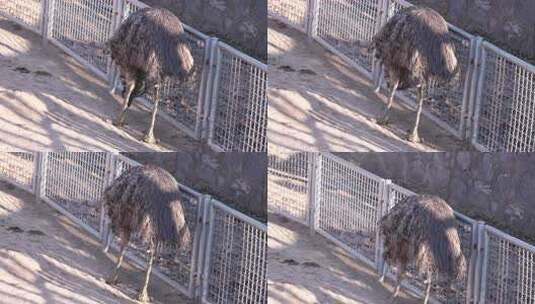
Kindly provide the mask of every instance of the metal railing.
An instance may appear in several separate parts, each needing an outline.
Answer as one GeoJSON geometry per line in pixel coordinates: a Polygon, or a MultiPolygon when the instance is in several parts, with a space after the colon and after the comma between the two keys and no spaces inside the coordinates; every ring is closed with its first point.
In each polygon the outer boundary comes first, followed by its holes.
{"type": "MultiPolygon", "coordinates": [[[[267,102],[266,91],[267,65],[260,62],[220,41],[216,38],[210,37],[187,25],[183,25],[189,38],[195,63],[191,78],[184,82],[166,82],[163,86],[160,99],[161,115],[179,129],[196,140],[202,140],[218,151],[266,152],[267,148],[266,139],[267,117],[267,102]]],[[[102,52],[102,45],[131,13],[149,6],[137,0],[0,0],[0,14],[39,34],[74,58],[99,77],[108,81],[111,87],[117,87],[117,70],[110,57],[102,52]]],[[[154,96],[148,96],[139,100],[149,107],[153,104],[154,96]]]]}
{"type": "MultiPolygon", "coordinates": [[[[193,243],[190,250],[177,256],[175,250],[163,250],[155,262],[154,274],[186,296],[204,303],[267,303],[266,259],[267,249],[267,225],[260,222],[229,207],[209,196],[196,191],[180,183],[186,220],[192,234],[193,243]]],[[[2,152],[0,156],[0,178],[36,195],[38,199],[42,200],[77,224],[105,244],[111,243],[111,247],[118,251],[118,240],[114,237],[106,239],[109,235],[106,230],[104,209],[101,208],[102,194],[105,188],[126,169],[140,164],[119,154],[108,152],[2,152]]],[[[125,256],[138,267],[145,267],[147,249],[139,239],[132,239],[125,256]]]]}
{"type": "MultiPolygon", "coordinates": [[[[471,142],[475,148],[481,151],[535,152],[535,67],[485,41],[480,37],[471,34],[449,23],[450,34],[455,45],[460,68],[459,80],[449,85],[443,86],[430,85],[426,91],[424,110],[425,115],[457,138],[471,142]]],[[[405,0],[364,0],[360,1],[342,0],[272,0],[268,6],[268,15],[305,33],[339,57],[377,83],[381,83],[382,67],[364,47],[397,10],[412,5],[405,0]]],[[[405,103],[414,107],[416,99],[415,89],[404,92],[398,92],[398,97],[405,103]]]]}
{"type": "MultiPolygon", "coordinates": [[[[305,152],[288,152],[270,148],[268,170],[268,210],[308,226],[312,233],[317,233],[330,240],[353,256],[374,268],[378,274],[386,270],[387,276],[394,278],[392,270],[383,261],[383,244],[378,231],[378,221],[391,208],[406,196],[414,194],[413,192],[371,173],[329,153],[305,152]]],[[[462,249],[468,264],[464,280],[453,285],[453,295],[441,281],[433,286],[433,303],[489,303],[533,303],[535,299],[535,247],[484,223],[455,212],[462,249]]],[[[424,289],[424,279],[418,276],[415,269],[411,268],[403,286],[412,293],[421,296],[424,289]]]]}

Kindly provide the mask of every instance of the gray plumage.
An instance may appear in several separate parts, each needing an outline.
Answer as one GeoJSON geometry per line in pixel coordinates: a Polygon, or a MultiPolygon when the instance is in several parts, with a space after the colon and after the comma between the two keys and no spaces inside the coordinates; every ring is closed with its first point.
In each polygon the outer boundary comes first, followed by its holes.
{"type": "Polygon", "coordinates": [[[104,207],[111,222],[111,229],[115,235],[119,236],[121,240],[121,254],[114,273],[107,283],[114,284],[117,280],[117,272],[120,267],[126,246],[132,237],[138,237],[147,244],[150,256],[145,283],[139,298],[144,301],[148,298],[146,290],[154,256],[164,247],[171,247],[179,249],[190,248],[191,236],[187,225],[178,184],[172,175],[160,167],[150,165],[133,167],[127,170],[110,185],[104,192],[104,207]]]}
{"type": "MultiPolygon", "coordinates": [[[[390,265],[398,266],[398,287],[400,283],[409,264],[414,264],[419,273],[428,278],[428,288],[425,303],[429,297],[431,278],[436,275],[450,283],[464,279],[467,269],[465,257],[462,251],[460,238],[457,229],[455,217],[453,210],[446,202],[437,196],[425,195],[416,195],[405,198],[392,208],[379,222],[380,230],[384,240],[384,248],[383,259],[390,265]]],[[[399,286],[393,296],[399,292],[399,286]]]]}
{"type": "Polygon", "coordinates": [[[455,52],[455,46],[449,35],[447,23],[439,13],[429,8],[413,6],[399,10],[380,30],[373,38],[370,47],[375,53],[376,59],[383,64],[388,84],[391,91],[388,105],[381,122],[387,124],[389,108],[391,108],[395,91],[412,88],[418,88],[419,92],[416,122],[409,140],[419,142],[418,127],[423,99],[424,88],[432,83],[441,84],[448,83],[457,78],[459,67],[455,52]]]}
{"type": "Polygon", "coordinates": [[[161,8],[144,8],[130,15],[106,43],[112,59],[117,65],[124,83],[125,89],[123,110],[114,124],[121,126],[124,122],[124,113],[136,96],[143,94],[145,90],[154,98],[153,118],[144,140],[148,142],[154,142],[153,130],[155,117],[159,100],[159,88],[164,80],[170,79],[184,81],[191,75],[194,65],[194,61],[190,48],[189,41],[182,24],[178,17],[168,10],[161,8]]]}

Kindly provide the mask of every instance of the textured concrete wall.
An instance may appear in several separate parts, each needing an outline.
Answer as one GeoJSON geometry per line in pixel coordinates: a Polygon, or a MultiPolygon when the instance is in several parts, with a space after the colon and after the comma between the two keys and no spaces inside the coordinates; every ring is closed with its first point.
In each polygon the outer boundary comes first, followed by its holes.
{"type": "Polygon", "coordinates": [[[151,6],[164,7],[169,9],[175,13],[185,23],[197,29],[206,34],[217,37],[225,42],[262,61],[266,61],[267,57],[267,0],[223,0],[225,1],[211,0],[143,0],[141,1],[151,6]]]}
{"type": "Polygon", "coordinates": [[[387,178],[398,184],[418,193],[426,193],[438,195],[446,200],[457,210],[465,214],[485,221],[523,239],[535,240],[535,179],[535,154],[495,153],[480,153],[460,152],[458,153],[336,153],[340,156],[382,177],[387,178]]]}
{"type": "Polygon", "coordinates": [[[520,57],[535,63],[535,1],[531,0],[415,0],[410,0],[409,2],[430,7],[440,12],[448,21],[473,34],[478,34],[495,44],[520,57]]]}
{"type": "Polygon", "coordinates": [[[124,153],[129,157],[145,164],[153,164],[163,167],[175,176],[178,181],[198,191],[208,194],[232,207],[258,219],[263,222],[267,221],[267,179],[266,175],[267,165],[267,156],[262,153],[217,153],[210,151],[204,151],[197,153],[178,153],[172,152],[157,153],[151,152],[138,152],[124,153]]]}

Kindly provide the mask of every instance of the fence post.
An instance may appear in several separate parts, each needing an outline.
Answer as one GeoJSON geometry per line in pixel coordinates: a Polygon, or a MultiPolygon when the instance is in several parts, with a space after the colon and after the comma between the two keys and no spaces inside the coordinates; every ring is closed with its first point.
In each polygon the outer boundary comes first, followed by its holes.
{"type": "Polygon", "coordinates": [[[473,134],[475,133],[473,128],[475,127],[474,118],[474,113],[476,106],[476,95],[478,83],[479,75],[483,72],[481,68],[481,45],[483,38],[479,36],[475,38],[473,49],[473,57],[470,63],[471,65],[470,84],[469,82],[468,102],[467,100],[468,107],[466,123],[465,129],[465,138],[469,143],[473,134]]]}
{"type": "Polygon", "coordinates": [[[384,243],[380,231],[378,223],[381,218],[387,213],[390,200],[390,197],[392,181],[388,179],[381,180],[379,198],[379,205],[377,217],[376,230],[376,242],[375,246],[376,250],[376,266],[377,270],[381,275],[384,265],[383,255],[384,249],[384,243]]]}
{"type": "Polygon", "coordinates": [[[51,32],[53,27],[54,5],[55,0],[44,0],[42,1],[41,10],[42,15],[41,18],[41,25],[40,23],[41,29],[40,28],[43,41],[44,44],[47,44],[49,39],[51,38],[51,32]]]}
{"type": "Polygon", "coordinates": [[[486,271],[486,267],[483,267],[484,261],[486,257],[488,251],[487,249],[485,227],[485,223],[481,221],[478,221],[477,226],[477,252],[476,263],[474,267],[474,278],[473,291],[474,303],[484,303],[484,300],[481,298],[483,294],[482,286],[484,278],[487,275],[483,272],[486,271]]]}
{"type": "MultiPolygon", "coordinates": [[[[110,185],[116,177],[115,172],[116,155],[111,152],[106,152],[105,173],[105,181],[106,187],[110,185]]],[[[106,213],[107,213],[104,207],[103,202],[101,202],[100,226],[100,238],[102,241],[106,241],[105,239],[108,233],[107,217],[106,213]]]]}
{"type": "Polygon", "coordinates": [[[309,217],[308,222],[310,229],[311,234],[314,234],[318,228],[319,222],[320,211],[321,197],[321,190],[322,168],[322,157],[321,152],[313,153],[311,169],[311,177],[309,180],[309,190],[311,190],[309,197],[309,211],[308,213],[309,217]]]}
{"type": "Polygon", "coordinates": [[[201,209],[201,213],[198,225],[201,225],[201,229],[197,253],[196,265],[192,265],[196,270],[194,286],[195,289],[192,296],[200,302],[202,298],[203,294],[204,278],[204,267],[205,257],[207,254],[207,243],[209,228],[209,205],[212,199],[210,195],[202,195],[201,203],[202,207],[201,209]]]}
{"type": "Polygon", "coordinates": [[[475,294],[478,292],[475,288],[475,276],[476,270],[478,263],[478,255],[479,233],[479,223],[475,221],[472,225],[472,237],[471,241],[470,250],[471,254],[468,266],[468,276],[466,292],[466,304],[471,304],[475,303],[475,294]]]}
{"type": "Polygon", "coordinates": [[[37,161],[35,173],[37,180],[35,184],[34,189],[35,196],[38,201],[42,199],[42,197],[46,195],[46,171],[48,163],[48,152],[37,152],[37,161]]]}
{"type": "Polygon", "coordinates": [[[316,37],[317,35],[318,24],[319,4],[320,0],[309,0],[308,3],[307,19],[306,30],[307,36],[312,39],[316,37]]]}
{"type": "Polygon", "coordinates": [[[481,100],[484,83],[485,68],[486,62],[486,52],[482,45],[482,38],[479,37],[480,41],[479,42],[479,52],[478,65],[477,69],[478,71],[477,76],[477,80],[474,91],[474,106],[472,124],[472,132],[471,136],[472,140],[472,143],[477,143],[478,128],[480,111],[481,109],[481,100]]]}
{"type": "Polygon", "coordinates": [[[207,70],[207,74],[205,83],[205,87],[203,89],[203,114],[201,128],[201,140],[208,141],[210,134],[210,129],[211,127],[210,122],[212,99],[212,94],[218,88],[214,88],[215,77],[216,71],[218,67],[218,63],[216,57],[216,53],[217,49],[218,39],[211,36],[207,41],[207,54],[205,63],[205,69],[207,70]]]}
{"type": "Polygon", "coordinates": [[[205,214],[207,214],[208,220],[206,227],[207,227],[206,236],[206,241],[204,249],[203,266],[201,278],[202,282],[201,299],[201,303],[207,298],[209,285],[209,276],[210,264],[211,250],[213,241],[214,223],[215,211],[212,202],[211,197],[206,207],[207,210],[205,214]]]}
{"type": "Polygon", "coordinates": [[[218,47],[218,42],[217,38],[213,38],[212,45],[214,55],[214,59],[212,69],[216,68],[213,74],[212,87],[207,87],[210,93],[209,98],[209,105],[207,108],[209,114],[208,117],[208,133],[207,140],[208,144],[212,144],[213,142],[215,127],[215,120],[217,104],[219,83],[221,70],[221,66],[222,56],[221,52],[218,47]]]}

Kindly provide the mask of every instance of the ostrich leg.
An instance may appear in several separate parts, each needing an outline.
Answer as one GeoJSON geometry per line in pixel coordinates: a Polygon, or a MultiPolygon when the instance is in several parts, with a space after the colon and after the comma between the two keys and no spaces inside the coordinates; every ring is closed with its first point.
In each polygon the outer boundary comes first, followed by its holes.
{"type": "Polygon", "coordinates": [[[378,122],[380,124],[387,124],[389,119],[389,113],[392,106],[395,94],[396,91],[399,84],[399,80],[395,80],[392,86],[391,91],[389,97],[388,103],[385,109],[384,113],[382,117],[378,122]]]}
{"type": "Polygon", "coordinates": [[[152,144],[156,142],[154,135],[154,128],[160,97],[160,90],[159,86],[155,86],[156,93],[156,97],[154,101],[153,109],[149,129],[147,130],[143,139],[144,142],[150,143],[152,144]]]}
{"type": "Polygon", "coordinates": [[[106,278],[106,283],[111,284],[109,285],[114,285],[117,283],[118,273],[119,269],[120,269],[129,240],[129,236],[121,238],[120,249],[120,255],[117,263],[113,273],[112,274],[107,280],[106,278]]]}
{"type": "Polygon", "coordinates": [[[423,93],[424,87],[423,85],[418,88],[418,104],[415,124],[411,134],[408,139],[411,142],[420,142],[420,139],[418,133],[418,129],[422,110],[423,106],[423,93]]]}
{"type": "Polygon", "coordinates": [[[125,113],[131,102],[130,99],[133,91],[136,86],[136,81],[130,81],[132,82],[127,82],[126,86],[126,94],[122,109],[119,115],[115,121],[112,123],[116,126],[120,126],[124,125],[124,121],[125,113]]]}
{"type": "Polygon", "coordinates": [[[141,291],[140,292],[137,299],[141,302],[147,302],[149,299],[147,290],[153,263],[154,257],[154,250],[150,249],[152,250],[149,250],[149,259],[145,276],[144,284],[141,291]]]}
{"type": "Polygon", "coordinates": [[[427,304],[430,296],[431,287],[432,283],[432,279],[431,274],[428,274],[427,280],[424,282],[427,283],[426,293],[425,295],[424,304],[427,304]]]}
{"type": "Polygon", "coordinates": [[[401,288],[401,284],[406,271],[406,265],[401,265],[399,269],[399,272],[397,276],[397,284],[395,288],[394,292],[391,298],[391,303],[394,303],[399,293],[401,288]]]}

